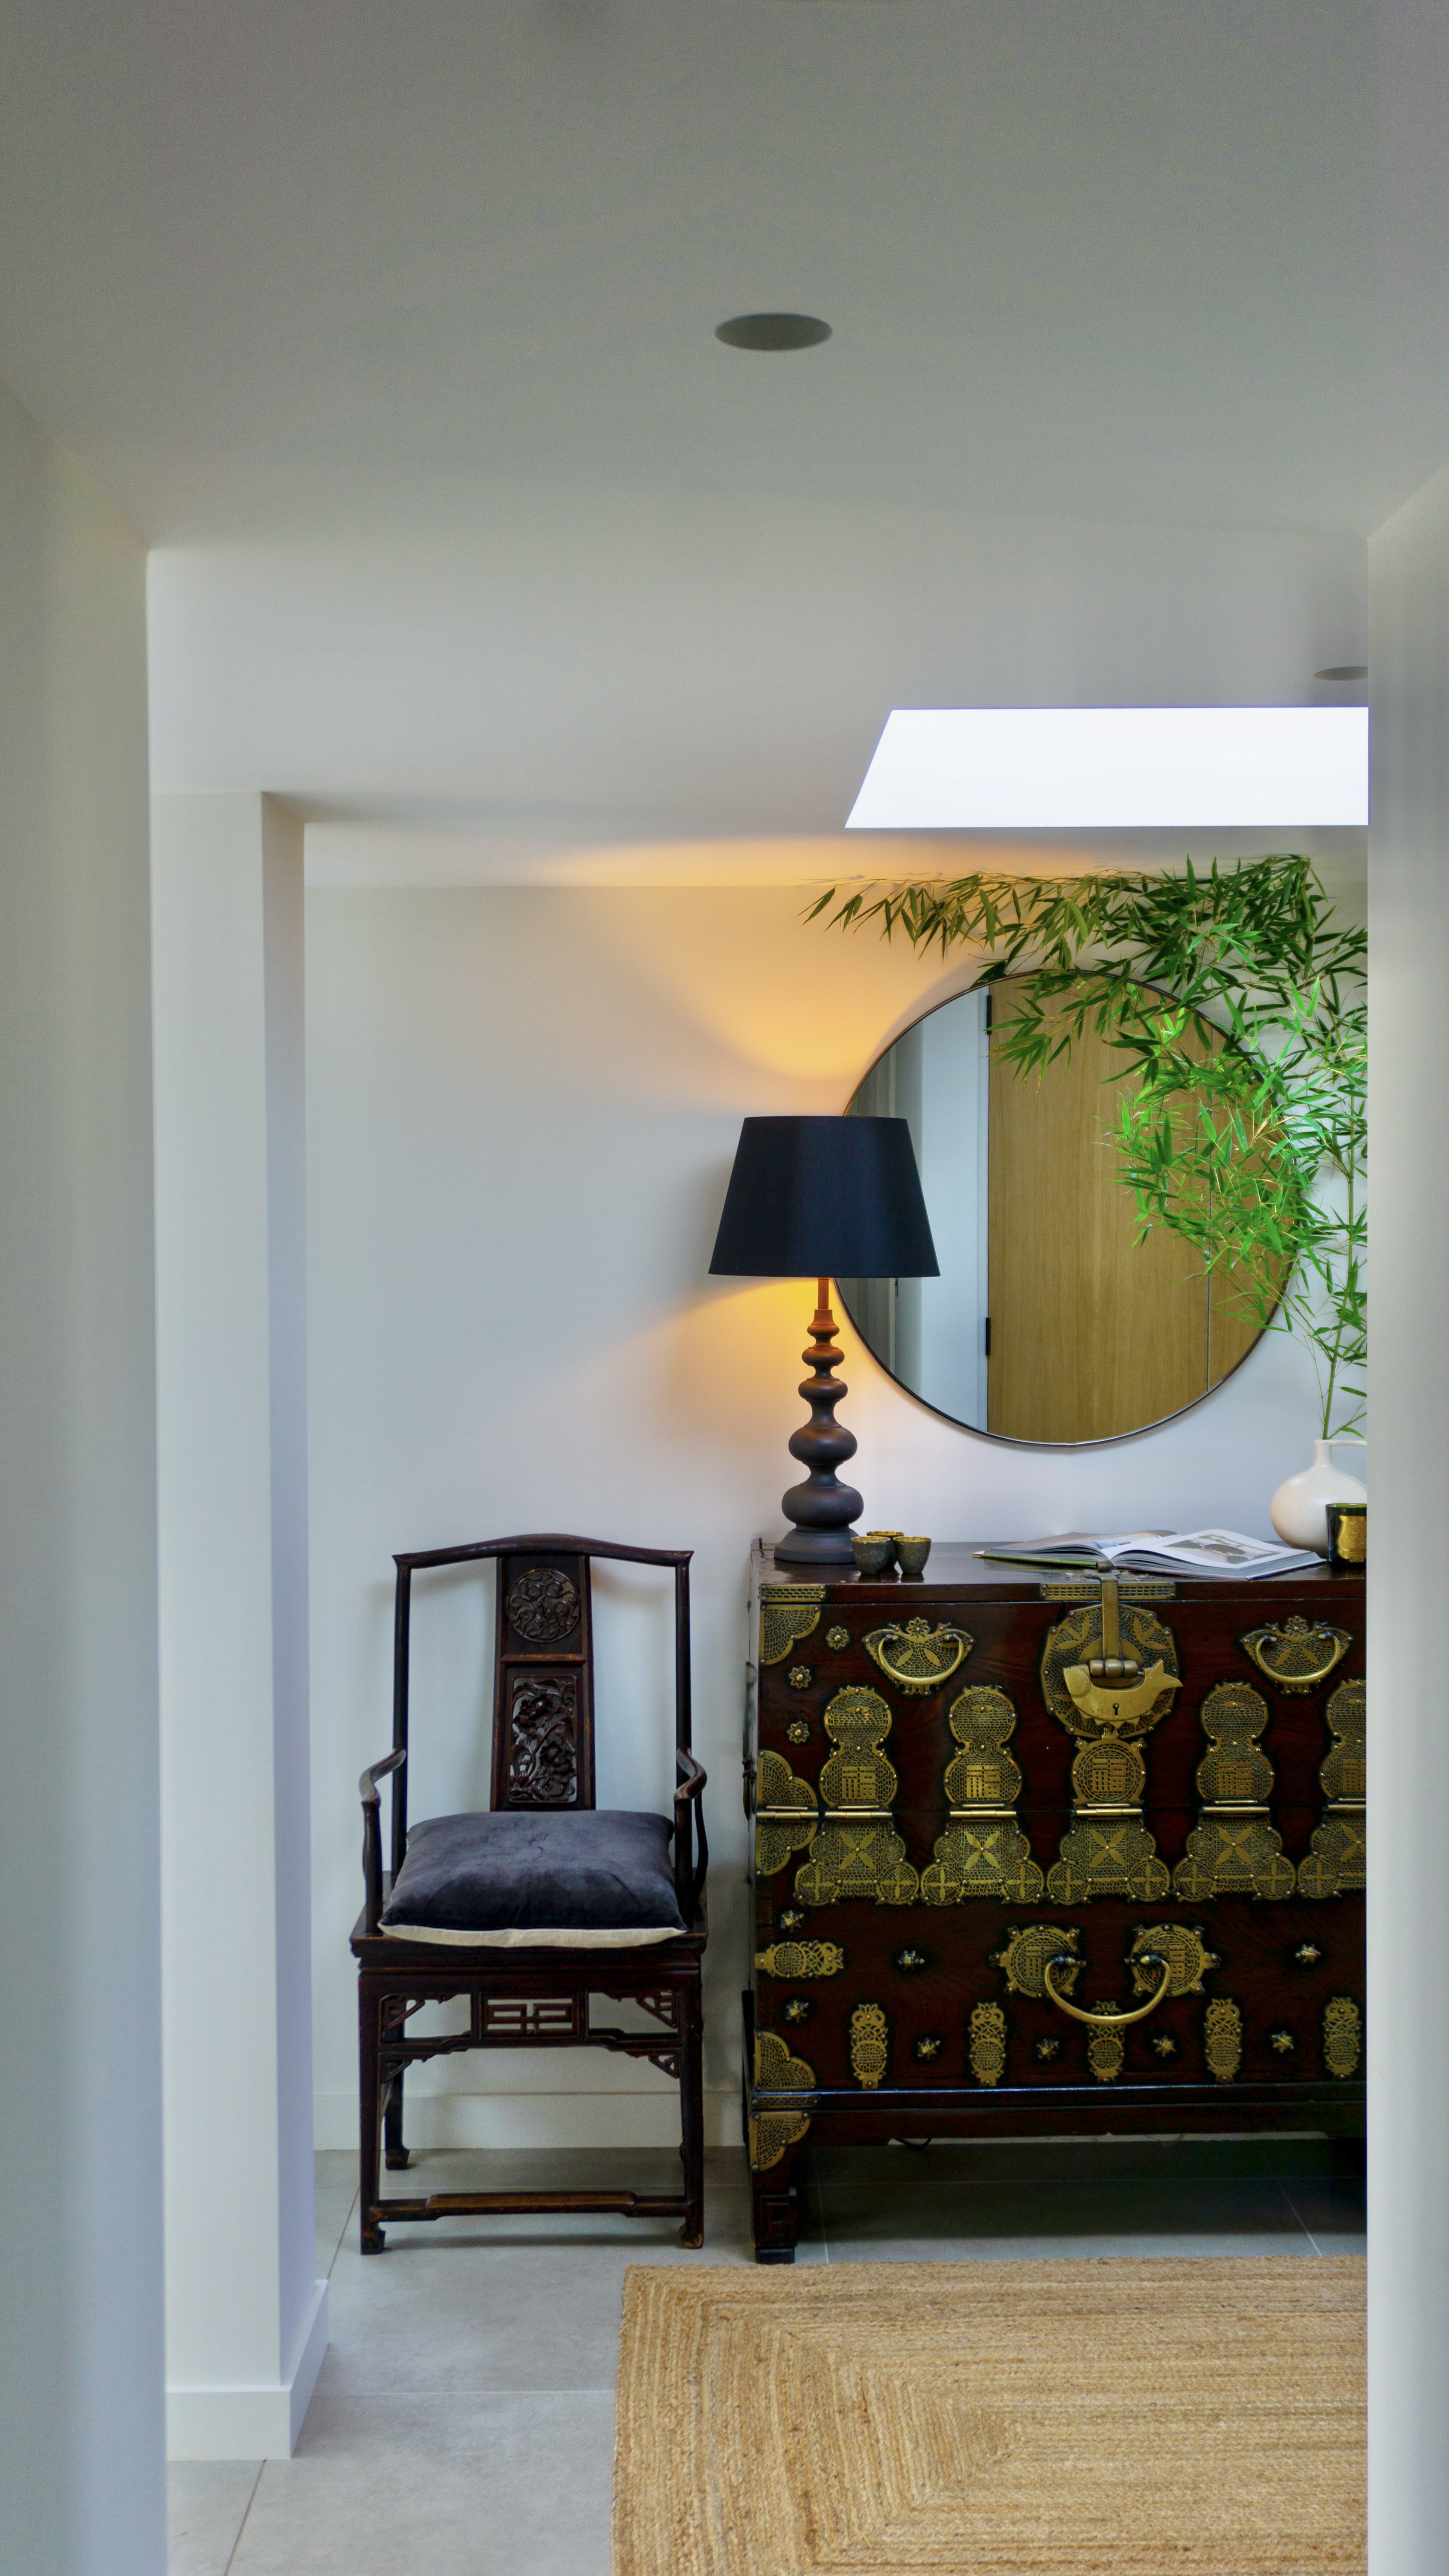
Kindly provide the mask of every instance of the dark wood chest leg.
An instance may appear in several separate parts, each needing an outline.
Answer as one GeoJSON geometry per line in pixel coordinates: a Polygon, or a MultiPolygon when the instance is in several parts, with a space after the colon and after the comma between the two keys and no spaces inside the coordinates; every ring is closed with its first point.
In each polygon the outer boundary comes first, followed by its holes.
{"type": "Polygon", "coordinates": [[[792,2159],[788,2156],[778,2164],[752,2177],[753,2227],[756,2263],[794,2263],[799,2231],[798,2199],[791,2172],[792,2159]]]}

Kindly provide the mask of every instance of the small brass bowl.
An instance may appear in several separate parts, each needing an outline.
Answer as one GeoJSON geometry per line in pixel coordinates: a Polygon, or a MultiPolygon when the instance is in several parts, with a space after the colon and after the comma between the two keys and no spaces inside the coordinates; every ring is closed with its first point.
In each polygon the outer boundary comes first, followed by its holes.
{"type": "Polygon", "coordinates": [[[852,1548],[858,1570],[866,1576],[877,1576],[893,1569],[897,1541],[890,1533],[871,1533],[866,1536],[852,1536],[852,1548]]]}
{"type": "Polygon", "coordinates": [[[923,1576],[932,1545],[930,1537],[900,1536],[896,1540],[896,1552],[903,1575],[909,1578],[919,1579],[923,1576]]]}

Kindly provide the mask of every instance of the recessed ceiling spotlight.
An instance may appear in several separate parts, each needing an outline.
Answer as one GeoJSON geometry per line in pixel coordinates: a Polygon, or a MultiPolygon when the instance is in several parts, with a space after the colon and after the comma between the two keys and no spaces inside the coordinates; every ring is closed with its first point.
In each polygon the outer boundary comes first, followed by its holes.
{"type": "Polygon", "coordinates": [[[1364,681],[1368,675],[1368,665],[1342,665],[1326,667],[1315,672],[1314,677],[1320,681],[1339,683],[1350,683],[1364,681]]]}
{"type": "Polygon", "coordinates": [[[766,353],[791,351],[819,345],[832,337],[831,325],[810,315],[788,312],[762,312],[736,316],[721,323],[715,330],[715,337],[726,345],[743,350],[766,353]]]}

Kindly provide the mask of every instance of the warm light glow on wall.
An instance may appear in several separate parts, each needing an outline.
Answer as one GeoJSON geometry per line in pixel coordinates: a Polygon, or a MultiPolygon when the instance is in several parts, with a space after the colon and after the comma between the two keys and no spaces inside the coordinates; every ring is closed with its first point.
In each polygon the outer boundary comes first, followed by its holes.
{"type": "Polygon", "coordinates": [[[943,990],[970,977],[968,966],[917,954],[904,942],[830,932],[803,917],[815,888],[788,885],[773,888],[590,892],[569,898],[593,955],[609,959],[611,975],[652,989],[654,1004],[679,1026],[675,1079],[683,1092],[769,1111],[838,1112],[889,1034],[943,990]],[[707,1051],[689,1031],[710,1033],[718,1052],[707,1051]]]}
{"type": "Polygon", "coordinates": [[[1368,710],[1362,707],[1287,707],[942,709],[895,710],[889,717],[846,827],[850,829],[1007,830],[1197,827],[1285,829],[1366,824],[1368,817],[1368,710]]]}

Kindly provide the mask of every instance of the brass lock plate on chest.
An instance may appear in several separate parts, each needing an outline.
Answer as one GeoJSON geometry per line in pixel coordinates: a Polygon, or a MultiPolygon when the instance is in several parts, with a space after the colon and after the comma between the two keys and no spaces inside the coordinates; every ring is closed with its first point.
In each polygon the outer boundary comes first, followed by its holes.
{"type": "Polygon", "coordinates": [[[1041,1665],[1042,1691],[1051,1713],[1078,1738],[1110,1736],[1120,1741],[1145,1735],[1169,1712],[1180,1684],[1175,1643],[1169,1630],[1142,1604],[1123,1601],[1116,1572],[1105,1568],[1100,1575],[1100,1601],[1071,1612],[1047,1633],[1041,1665]]]}
{"type": "Polygon", "coordinates": [[[1123,1602],[1116,1573],[1106,1565],[1100,1569],[1100,1602],[1073,1611],[1049,1631],[1042,1651],[1041,1686],[1048,1710],[1079,1742],[1072,1768],[1073,1820],[1047,1878],[1047,1895],[1052,1903],[1082,1903],[1095,1896],[1120,1895],[1137,1901],[1158,1902],[1169,1892],[1169,1873],[1141,1816],[1148,1774],[1139,1743],[1172,1708],[1180,1680],[1175,1640],[1148,1607],[1123,1602]]]}

